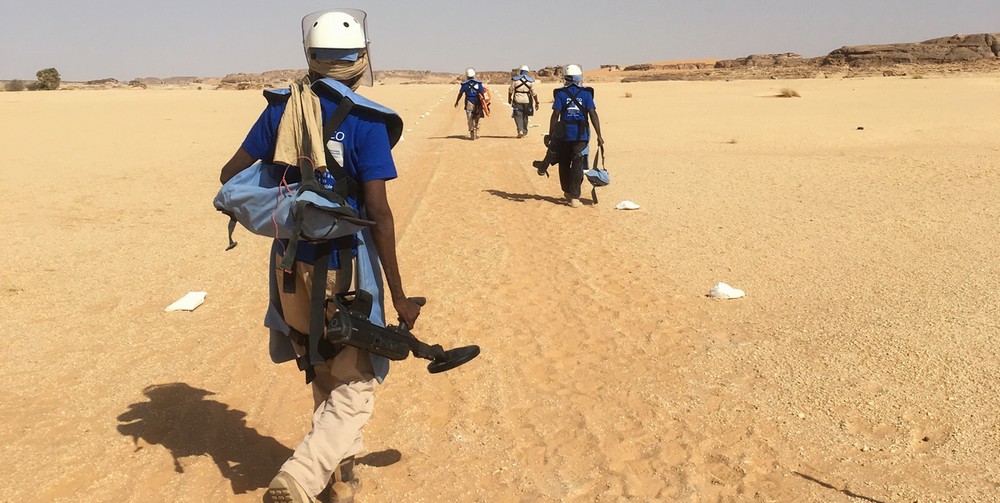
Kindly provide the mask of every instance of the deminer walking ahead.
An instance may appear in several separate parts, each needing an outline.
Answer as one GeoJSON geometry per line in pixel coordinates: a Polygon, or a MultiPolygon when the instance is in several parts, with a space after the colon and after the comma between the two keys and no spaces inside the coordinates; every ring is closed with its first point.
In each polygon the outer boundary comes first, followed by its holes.
{"type": "MultiPolygon", "coordinates": [[[[371,322],[385,326],[383,272],[397,316],[411,328],[420,312],[420,305],[404,293],[397,260],[393,216],[387,199],[386,182],[398,177],[391,150],[402,132],[402,120],[392,111],[353,92],[360,84],[373,85],[364,11],[337,9],[309,14],[302,19],[303,43],[309,69],[308,77],[288,88],[264,92],[268,104],[235,154],[221,170],[222,192],[235,190],[248,175],[279,182],[311,188],[299,195],[338,201],[375,225],[341,235],[336,242],[336,253],[330,253],[327,242],[275,238],[270,253],[269,302],[264,324],[270,329],[270,356],[275,363],[296,361],[312,386],[311,429],[269,484],[266,497],[275,502],[311,503],[329,485],[332,502],[352,502],[360,484],[353,471],[355,456],[363,452],[362,430],[373,413],[375,387],[388,373],[388,359],[349,345],[312,348],[313,323],[324,315],[323,297],[315,292],[342,293],[352,288],[371,297],[371,322]]],[[[267,210],[268,221],[279,210],[267,210]]]]}
{"type": "Polygon", "coordinates": [[[550,119],[549,135],[550,139],[550,149],[554,150],[558,159],[560,182],[564,197],[572,207],[581,207],[580,196],[589,150],[590,126],[591,122],[597,135],[598,146],[604,144],[594,98],[594,89],[582,86],[583,78],[581,67],[571,64],[566,67],[564,75],[564,86],[554,90],[553,112],[550,119]]]}
{"type": "Polygon", "coordinates": [[[530,69],[526,66],[522,66],[517,76],[512,77],[512,81],[508,90],[508,102],[512,107],[512,114],[517,130],[517,138],[521,138],[528,134],[528,117],[532,116],[534,111],[538,110],[539,106],[539,100],[533,89],[534,79],[528,74],[530,69]]]}
{"type": "Polygon", "coordinates": [[[477,79],[475,69],[470,67],[466,71],[466,79],[461,84],[454,106],[457,108],[460,100],[465,96],[465,111],[467,118],[468,128],[471,140],[475,140],[478,136],[479,121],[485,115],[483,105],[483,95],[487,92],[483,83],[477,79]]]}

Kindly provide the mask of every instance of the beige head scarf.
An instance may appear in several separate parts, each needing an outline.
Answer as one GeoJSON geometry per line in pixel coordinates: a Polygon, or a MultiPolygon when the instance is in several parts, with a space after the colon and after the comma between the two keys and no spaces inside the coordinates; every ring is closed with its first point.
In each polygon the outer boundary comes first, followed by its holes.
{"type": "MultiPolygon", "coordinates": [[[[276,164],[311,167],[315,170],[326,171],[326,157],[324,147],[322,113],[319,99],[310,87],[311,81],[308,76],[291,85],[291,94],[278,127],[274,160],[276,164]]],[[[356,61],[309,59],[309,69],[316,74],[337,80],[355,90],[368,67],[367,52],[362,50],[356,61]]]]}
{"type": "Polygon", "coordinates": [[[356,61],[340,60],[327,60],[309,59],[309,70],[324,77],[331,78],[339,81],[355,90],[360,84],[361,78],[365,73],[368,68],[368,60],[367,51],[363,49],[360,52],[356,61]]]}

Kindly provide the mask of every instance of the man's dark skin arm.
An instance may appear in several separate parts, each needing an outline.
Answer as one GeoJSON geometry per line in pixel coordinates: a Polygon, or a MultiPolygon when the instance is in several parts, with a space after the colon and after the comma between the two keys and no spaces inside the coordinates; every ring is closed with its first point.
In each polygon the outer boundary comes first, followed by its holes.
{"type": "Polygon", "coordinates": [[[457,108],[458,104],[462,97],[465,92],[464,85],[460,90],[456,98],[455,102],[454,107],[457,108]]]}
{"type": "Polygon", "coordinates": [[[602,136],[600,124],[598,115],[596,110],[589,110],[588,115],[597,135],[598,143],[599,146],[605,144],[602,136]]]}
{"type": "Polygon", "coordinates": [[[385,180],[373,180],[363,184],[365,207],[368,218],[376,223],[371,229],[375,247],[382,265],[387,285],[389,289],[393,305],[400,319],[412,328],[420,312],[420,305],[407,298],[404,292],[400,276],[396,253],[396,247],[393,216],[386,194],[385,180]]]}
{"type": "Polygon", "coordinates": [[[223,167],[220,173],[220,182],[224,184],[235,175],[252,165],[257,159],[253,157],[241,147],[237,151],[233,156],[223,167]]]}

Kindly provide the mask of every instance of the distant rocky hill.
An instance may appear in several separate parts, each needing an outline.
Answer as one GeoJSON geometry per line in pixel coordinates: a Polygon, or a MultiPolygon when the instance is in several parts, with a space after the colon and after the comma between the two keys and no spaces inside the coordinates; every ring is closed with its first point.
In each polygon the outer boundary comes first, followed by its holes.
{"type": "MultiPolygon", "coordinates": [[[[794,53],[754,54],[737,59],[635,64],[630,65],[608,64],[586,73],[588,80],[631,82],[666,80],[772,79],[871,76],[897,76],[970,72],[1000,72],[1000,32],[936,38],[921,42],[872,45],[844,46],[820,57],[806,58],[794,53]]],[[[155,88],[178,89],[259,89],[283,87],[305,76],[306,69],[268,71],[261,73],[234,73],[221,77],[144,77],[124,83],[112,78],[81,82],[62,81],[61,89],[155,88]]],[[[458,83],[464,78],[463,74],[412,70],[375,71],[376,84],[395,84],[458,83]]],[[[517,70],[479,71],[477,77],[492,85],[506,85],[517,70]]],[[[563,73],[563,65],[552,65],[531,72],[542,81],[558,81],[563,73]]],[[[0,80],[0,90],[9,82],[0,80]]]]}
{"type": "MultiPolygon", "coordinates": [[[[587,80],[633,82],[663,80],[711,80],[765,78],[808,78],[838,76],[848,77],[881,75],[888,76],[921,75],[926,73],[987,72],[1000,71],[1000,33],[957,35],[918,42],[875,45],[844,46],[818,58],[804,58],[796,53],[756,54],[737,59],[635,64],[626,66],[609,64],[587,72],[587,80]]],[[[230,74],[221,80],[219,88],[230,89],[281,87],[301,77],[306,70],[287,70],[258,74],[230,74]]],[[[375,72],[376,82],[400,84],[453,83],[465,78],[459,73],[450,73],[394,70],[375,72]]],[[[518,69],[495,71],[479,71],[476,76],[488,84],[505,85],[518,69]]],[[[558,81],[563,73],[563,65],[552,65],[531,72],[542,81],[558,81]]]]}
{"type": "Polygon", "coordinates": [[[850,76],[882,75],[887,76],[899,76],[929,72],[1000,71],[1000,33],[991,33],[937,38],[921,42],[841,47],[822,57],[806,58],[794,53],[770,54],[756,54],[741,58],[717,61],[712,65],[656,65],[648,64],[628,66],[618,71],[609,70],[605,76],[597,75],[599,79],[607,80],[614,73],[613,79],[628,82],[659,80],[708,80],[750,78],[805,78],[835,75],[850,76]]]}
{"type": "Polygon", "coordinates": [[[849,46],[843,47],[832,52],[824,58],[822,64],[827,65],[839,65],[846,64],[853,67],[878,66],[897,64],[940,64],[964,62],[997,61],[1000,56],[1000,32],[991,34],[963,35],[932,39],[920,43],[849,46]]]}

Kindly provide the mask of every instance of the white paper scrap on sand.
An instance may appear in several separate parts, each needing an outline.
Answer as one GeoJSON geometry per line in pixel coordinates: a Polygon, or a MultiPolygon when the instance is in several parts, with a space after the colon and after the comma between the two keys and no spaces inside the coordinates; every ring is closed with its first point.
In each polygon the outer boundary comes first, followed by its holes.
{"type": "Polygon", "coordinates": [[[206,298],[207,292],[188,292],[185,296],[168,306],[165,311],[169,312],[174,311],[192,311],[202,304],[206,298]]]}
{"type": "Polygon", "coordinates": [[[641,208],[639,205],[631,201],[627,200],[623,200],[616,205],[615,208],[621,210],[633,210],[641,208]]]}
{"type": "Polygon", "coordinates": [[[735,299],[745,297],[745,292],[742,290],[734,288],[724,282],[720,282],[711,288],[707,295],[710,297],[720,299],[735,299]]]}

